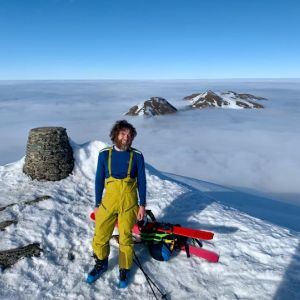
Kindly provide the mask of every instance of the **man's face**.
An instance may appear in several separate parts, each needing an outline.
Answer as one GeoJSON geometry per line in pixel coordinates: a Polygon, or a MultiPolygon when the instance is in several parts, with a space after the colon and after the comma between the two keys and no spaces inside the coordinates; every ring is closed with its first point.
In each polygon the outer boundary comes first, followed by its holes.
{"type": "Polygon", "coordinates": [[[123,150],[127,150],[131,145],[132,141],[132,137],[129,129],[121,129],[118,134],[117,136],[116,145],[119,149],[123,150]]]}

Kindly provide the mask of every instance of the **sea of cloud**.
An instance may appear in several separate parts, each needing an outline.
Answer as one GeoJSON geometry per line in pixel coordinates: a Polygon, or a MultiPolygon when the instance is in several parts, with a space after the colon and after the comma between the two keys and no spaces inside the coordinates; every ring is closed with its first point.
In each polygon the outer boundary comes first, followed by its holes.
{"type": "Polygon", "coordinates": [[[110,144],[108,133],[115,120],[125,118],[136,126],[138,134],[134,145],[144,153],[146,162],[160,170],[200,179],[214,183],[280,195],[284,198],[290,198],[300,203],[300,84],[300,80],[273,80],[193,80],[171,81],[9,81],[0,81],[0,165],[16,161],[25,155],[28,133],[31,128],[45,126],[62,126],[66,128],[70,138],[77,143],[82,143],[96,139],[110,144]],[[182,98],[193,93],[204,92],[210,89],[217,92],[232,90],[241,93],[249,93],[269,99],[260,101],[266,107],[262,110],[205,109],[188,111],[184,109],[187,104],[182,98]],[[126,117],[122,115],[132,106],[146,100],[153,95],[163,97],[180,110],[174,115],[147,118],[141,117],[126,117]]]}

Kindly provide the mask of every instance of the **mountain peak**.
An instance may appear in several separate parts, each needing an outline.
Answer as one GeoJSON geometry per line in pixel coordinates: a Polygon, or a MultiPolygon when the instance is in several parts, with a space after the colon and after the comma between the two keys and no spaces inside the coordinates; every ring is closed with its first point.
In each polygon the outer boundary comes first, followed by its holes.
{"type": "Polygon", "coordinates": [[[138,105],[132,106],[129,110],[125,115],[135,116],[142,115],[150,116],[159,115],[169,114],[177,112],[177,109],[173,106],[165,99],[161,97],[149,97],[151,98],[138,105]]]}

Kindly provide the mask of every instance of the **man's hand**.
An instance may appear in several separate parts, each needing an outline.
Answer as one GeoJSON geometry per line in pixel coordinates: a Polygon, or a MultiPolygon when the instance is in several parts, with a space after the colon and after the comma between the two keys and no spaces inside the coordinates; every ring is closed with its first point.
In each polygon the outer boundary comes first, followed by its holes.
{"type": "Polygon", "coordinates": [[[97,210],[98,212],[99,207],[95,207],[94,209],[94,213],[96,217],[97,210]]]}
{"type": "Polygon", "coordinates": [[[145,215],[145,206],[139,206],[139,208],[137,216],[137,220],[140,221],[144,219],[145,215]]]}
{"type": "Polygon", "coordinates": [[[95,221],[96,217],[96,214],[99,208],[100,207],[95,207],[93,211],[90,215],[90,219],[94,221],[95,221]]]}

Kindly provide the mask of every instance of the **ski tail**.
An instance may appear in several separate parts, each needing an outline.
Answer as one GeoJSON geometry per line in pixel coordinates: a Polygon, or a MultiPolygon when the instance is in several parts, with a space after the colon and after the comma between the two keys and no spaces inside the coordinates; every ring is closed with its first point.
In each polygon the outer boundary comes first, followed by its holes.
{"type": "Polygon", "coordinates": [[[215,252],[205,249],[189,244],[184,244],[179,246],[182,251],[186,251],[186,252],[189,258],[189,255],[194,255],[204,259],[212,263],[217,263],[219,260],[219,255],[215,252]]]}

